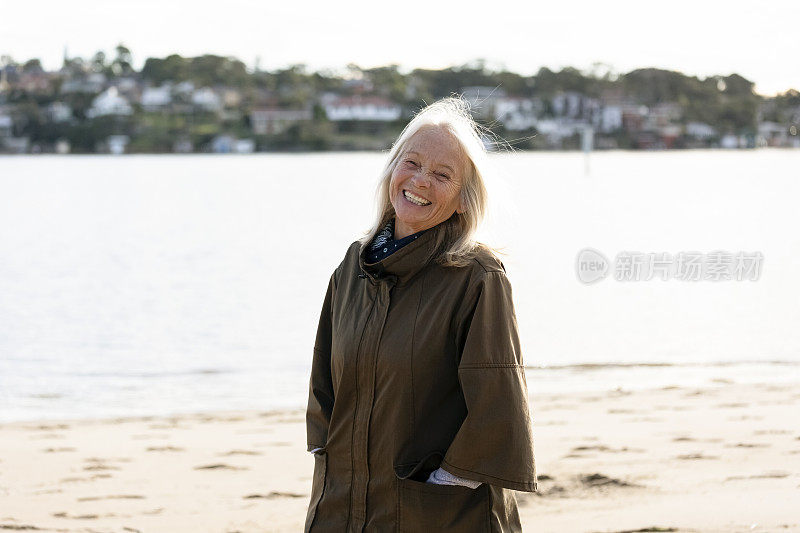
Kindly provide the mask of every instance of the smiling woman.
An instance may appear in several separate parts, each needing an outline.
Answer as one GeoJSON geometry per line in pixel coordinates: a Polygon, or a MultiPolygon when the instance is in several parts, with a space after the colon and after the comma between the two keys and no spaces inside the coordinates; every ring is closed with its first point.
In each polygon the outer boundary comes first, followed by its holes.
{"type": "Polygon", "coordinates": [[[391,203],[394,209],[397,221],[395,231],[396,237],[401,238],[411,234],[437,225],[448,219],[454,212],[459,213],[464,211],[460,201],[460,192],[466,171],[463,167],[464,157],[457,141],[443,126],[428,125],[422,128],[409,140],[408,147],[401,156],[401,163],[396,165],[391,175],[390,188],[391,203]]]}
{"type": "Polygon", "coordinates": [[[368,236],[353,243],[329,281],[315,341],[307,414],[307,444],[316,461],[305,531],[421,531],[468,532],[522,531],[513,490],[535,491],[537,487],[527,390],[510,285],[503,266],[488,247],[473,239],[485,212],[487,197],[482,178],[486,154],[476,126],[464,101],[449,97],[422,110],[404,130],[393,147],[380,181],[378,218],[368,236]]]}

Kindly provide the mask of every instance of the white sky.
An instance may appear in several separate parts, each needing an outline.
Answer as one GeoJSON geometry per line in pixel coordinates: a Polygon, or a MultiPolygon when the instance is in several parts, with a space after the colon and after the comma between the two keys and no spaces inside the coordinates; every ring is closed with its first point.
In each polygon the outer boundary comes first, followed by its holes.
{"type": "Polygon", "coordinates": [[[800,65],[797,22],[800,18],[800,1],[675,0],[656,4],[639,0],[576,0],[564,2],[443,2],[410,0],[400,3],[313,1],[279,2],[240,0],[207,1],[145,0],[0,0],[0,52],[20,61],[38,56],[49,70],[60,66],[65,44],[71,56],[91,57],[98,49],[113,57],[113,47],[121,41],[132,50],[137,69],[147,57],[163,57],[174,52],[188,57],[208,53],[236,56],[252,68],[258,55],[264,70],[303,62],[313,70],[324,68],[340,69],[350,62],[366,67],[397,63],[404,69],[418,67],[439,68],[483,58],[491,65],[502,65],[521,74],[533,74],[543,65],[555,70],[567,65],[585,69],[595,62],[609,63],[617,73],[645,66],[672,69],[702,77],[736,72],[757,83],[757,92],[770,94],[800,87],[800,65]]]}

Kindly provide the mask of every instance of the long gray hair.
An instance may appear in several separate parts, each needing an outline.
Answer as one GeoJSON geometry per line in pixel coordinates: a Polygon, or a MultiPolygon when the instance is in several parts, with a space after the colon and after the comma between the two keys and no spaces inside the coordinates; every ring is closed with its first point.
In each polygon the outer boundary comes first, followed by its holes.
{"type": "Polygon", "coordinates": [[[456,212],[446,221],[442,223],[437,235],[432,260],[445,266],[462,266],[468,263],[476,247],[475,235],[486,214],[488,199],[484,179],[487,172],[487,152],[481,136],[482,129],[472,118],[467,101],[457,97],[449,97],[437,101],[420,110],[406,126],[390,150],[388,160],[381,174],[378,187],[377,212],[373,226],[361,240],[362,251],[395,214],[390,195],[391,176],[409,141],[422,128],[428,126],[439,126],[444,128],[454,137],[467,161],[467,171],[462,182],[460,197],[463,213],[456,212]]]}

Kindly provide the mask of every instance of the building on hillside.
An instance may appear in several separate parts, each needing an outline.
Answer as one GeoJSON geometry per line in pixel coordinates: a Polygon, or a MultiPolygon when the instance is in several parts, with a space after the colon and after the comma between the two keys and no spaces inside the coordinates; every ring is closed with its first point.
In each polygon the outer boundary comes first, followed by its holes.
{"type": "Polygon", "coordinates": [[[12,137],[13,133],[13,120],[11,116],[4,114],[0,114],[0,143],[2,143],[2,139],[8,138],[12,137]]]}
{"type": "Polygon", "coordinates": [[[92,118],[101,116],[116,115],[124,116],[131,115],[133,111],[131,106],[125,97],[119,94],[117,88],[112,86],[100,94],[94,99],[90,108],[87,112],[87,117],[92,118]]]}
{"type": "Polygon", "coordinates": [[[250,121],[253,132],[257,135],[273,135],[282,133],[292,125],[299,122],[310,121],[313,117],[312,108],[308,107],[304,109],[289,109],[277,107],[266,107],[253,110],[250,115],[250,121]]]}
{"type": "Polygon", "coordinates": [[[392,122],[400,119],[402,111],[401,106],[384,97],[374,96],[351,96],[343,97],[328,95],[323,99],[322,104],[328,119],[332,121],[361,121],[392,122]]]}
{"type": "Polygon", "coordinates": [[[216,94],[214,90],[208,87],[203,87],[192,92],[191,100],[194,105],[202,110],[215,113],[221,111],[223,107],[221,98],[216,94]]]}
{"type": "Polygon", "coordinates": [[[760,122],[758,125],[758,133],[756,142],[757,146],[764,147],[786,147],[790,146],[789,132],[789,128],[785,125],[774,122],[760,122]]]}
{"type": "Polygon", "coordinates": [[[593,125],[598,129],[600,133],[610,133],[622,129],[623,125],[623,112],[621,106],[612,104],[613,105],[602,105],[599,111],[595,116],[595,120],[593,120],[593,125]]]}
{"type": "Polygon", "coordinates": [[[717,130],[708,124],[700,122],[690,122],[685,125],[684,131],[686,136],[696,139],[703,140],[708,140],[718,136],[717,130]]]}
{"type": "Polygon", "coordinates": [[[140,102],[144,110],[152,112],[163,110],[172,103],[172,97],[171,93],[172,89],[172,85],[167,83],[159,87],[145,87],[142,92],[140,102]]]}
{"type": "Polygon", "coordinates": [[[63,82],[60,88],[60,94],[83,93],[87,93],[96,94],[102,92],[107,80],[104,74],[95,72],[91,72],[84,75],[79,75],[71,77],[63,82]]]}
{"type": "Polygon", "coordinates": [[[106,148],[108,153],[115,155],[120,155],[125,153],[126,146],[127,146],[130,140],[128,136],[124,135],[112,135],[107,138],[106,143],[106,148]]]}
{"type": "Polygon", "coordinates": [[[542,102],[538,99],[519,97],[506,97],[495,99],[493,112],[495,119],[502,123],[506,130],[513,131],[522,131],[531,129],[535,127],[537,123],[537,119],[541,116],[544,107],[542,102]]]}
{"type": "Polygon", "coordinates": [[[72,108],[64,102],[57,101],[49,104],[45,109],[45,115],[50,122],[57,123],[62,123],[71,121],[73,118],[72,108]]]}
{"type": "Polygon", "coordinates": [[[211,141],[210,148],[212,152],[222,154],[234,153],[241,154],[253,153],[255,150],[255,142],[251,139],[239,139],[227,134],[222,134],[217,136],[211,141]]]}

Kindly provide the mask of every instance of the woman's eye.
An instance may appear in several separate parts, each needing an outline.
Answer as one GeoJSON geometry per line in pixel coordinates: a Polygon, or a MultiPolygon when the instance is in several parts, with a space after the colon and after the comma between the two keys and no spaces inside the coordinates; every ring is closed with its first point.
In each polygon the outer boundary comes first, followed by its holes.
{"type": "Polygon", "coordinates": [[[448,180],[450,179],[449,176],[443,173],[436,173],[437,176],[443,179],[448,180]]]}
{"type": "Polygon", "coordinates": [[[415,161],[411,160],[406,160],[405,162],[410,164],[414,166],[418,166],[418,165],[415,161]]]}

